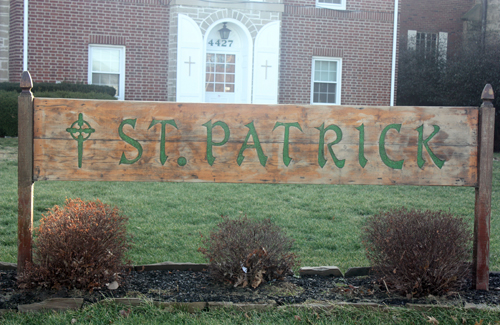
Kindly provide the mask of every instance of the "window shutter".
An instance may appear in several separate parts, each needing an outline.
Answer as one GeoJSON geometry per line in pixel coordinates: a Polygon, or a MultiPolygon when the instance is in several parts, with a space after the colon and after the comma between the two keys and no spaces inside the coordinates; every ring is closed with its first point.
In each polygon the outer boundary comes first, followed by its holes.
{"type": "Polygon", "coordinates": [[[272,22],[265,25],[259,32],[255,40],[254,61],[254,65],[253,69],[254,73],[253,80],[253,98],[252,103],[261,104],[276,104],[278,100],[278,80],[279,58],[279,33],[280,29],[279,22],[272,22]]]}
{"type": "Polygon", "coordinates": [[[416,49],[416,45],[417,31],[415,30],[408,30],[408,37],[407,44],[407,48],[411,50],[415,50],[416,49]]]}
{"type": "Polygon", "coordinates": [[[200,30],[196,22],[187,16],[179,14],[178,18],[177,53],[177,69],[176,102],[203,102],[203,73],[202,68],[204,64],[203,59],[203,38],[200,30]]]}
{"type": "Polygon", "coordinates": [[[438,43],[438,48],[439,58],[446,60],[447,56],[447,49],[448,33],[446,32],[439,32],[438,43]]]}

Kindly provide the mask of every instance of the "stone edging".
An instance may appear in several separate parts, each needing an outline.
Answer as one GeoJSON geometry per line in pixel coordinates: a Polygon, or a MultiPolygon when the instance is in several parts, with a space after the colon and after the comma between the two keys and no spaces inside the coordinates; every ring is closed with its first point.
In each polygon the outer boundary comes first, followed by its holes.
{"type": "MultiPolygon", "coordinates": [[[[359,267],[349,268],[344,276],[338,267],[334,266],[320,266],[318,267],[304,267],[300,268],[299,273],[300,276],[309,275],[329,276],[338,277],[345,277],[347,278],[352,277],[365,276],[369,275],[372,269],[371,267],[359,267]]],[[[185,263],[164,262],[160,263],[134,266],[133,265],[133,270],[140,272],[144,271],[161,270],[199,271],[202,271],[208,269],[209,264],[203,263],[185,263]]]]}
{"type": "MultiPolygon", "coordinates": [[[[184,310],[190,313],[213,310],[224,308],[233,308],[239,311],[251,311],[249,310],[263,311],[273,309],[282,310],[290,308],[314,310],[315,311],[322,311],[329,310],[340,307],[350,307],[377,310],[385,310],[391,308],[401,308],[374,303],[364,302],[353,303],[345,302],[331,302],[327,303],[319,302],[313,303],[293,304],[277,306],[276,302],[262,303],[261,304],[249,303],[215,302],[154,302],[150,300],[138,298],[111,298],[100,301],[99,303],[117,303],[126,306],[138,306],[142,304],[151,304],[164,308],[174,310],[179,309],[184,310]]],[[[37,312],[45,310],[59,311],[80,309],[83,305],[83,298],[52,298],[39,303],[18,306],[19,312],[37,312]]],[[[451,305],[441,305],[405,304],[406,308],[422,311],[427,311],[438,308],[443,309],[449,309],[455,307],[451,305]]],[[[493,307],[482,304],[471,304],[467,303],[463,308],[466,310],[477,310],[500,311],[500,306],[493,307]]],[[[11,310],[0,310],[0,315],[11,310]]]]}
{"type": "Polygon", "coordinates": [[[18,305],[18,311],[26,313],[29,312],[35,312],[43,310],[63,311],[68,310],[77,310],[81,308],[83,304],[84,300],[83,298],[51,298],[38,303],[29,304],[25,305],[18,305]]]}
{"type": "MultiPolygon", "coordinates": [[[[343,277],[350,278],[348,277],[366,276],[370,274],[371,268],[369,267],[359,267],[349,268],[344,276],[338,267],[334,266],[320,266],[318,267],[302,267],[299,271],[300,276],[309,275],[331,276],[338,277],[343,277]]],[[[208,269],[209,264],[205,263],[183,263],[167,262],[169,261],[160,263],[133,266],[130,268],[137,272],[157,270],[166,270],[170,271],[174,270],[185,271],[202,271],[208,269]]],[[[16,270],[18,266],[14,263],[0,262],[0,270],[16,270]]]]}
{"type": "Polygon", "coordinates": [[[205,263],[180,263],[170,262],[165,262],[153,264],[148,264],[144,265],[132,266],[132,269],[137,272],[147,271],[160,270],[166,270],[173,271],[171,270],[186,271],[202,271],[208,268],[209,264],[205,263]]]}
{"type": "Polygon", "coordinates": [[[0,262],[0,270],[16,270],[17,268],[17,264],[13,263],[4,262],[0,262]]]}

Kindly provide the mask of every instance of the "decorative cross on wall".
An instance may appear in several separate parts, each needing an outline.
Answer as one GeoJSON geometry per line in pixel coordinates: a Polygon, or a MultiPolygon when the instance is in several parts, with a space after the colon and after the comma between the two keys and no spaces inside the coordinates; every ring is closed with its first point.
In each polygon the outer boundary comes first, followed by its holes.
{"type": "Polygon", "coordinates": [[[268,68],[273,67],[269,65],[268,66],[268,62],[267,59],[265,65],[262,65],[260,66],[265,68],[265,78],[267,81],[267,72],[268,68]]]}
{"type": "Polygon", "coordinates": [[[191,74],[191,65],[196,63],[191,61],[191,56],[189,56],[189,61],[183,62],[189,65],[189,77],[191,74]]]}

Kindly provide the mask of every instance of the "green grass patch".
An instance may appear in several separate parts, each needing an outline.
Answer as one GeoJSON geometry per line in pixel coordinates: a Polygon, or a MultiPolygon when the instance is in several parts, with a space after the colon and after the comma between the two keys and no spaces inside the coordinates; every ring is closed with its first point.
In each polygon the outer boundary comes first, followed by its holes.
{"type": "Polygon", "coordinates": [[[102,303],[88,306],[78,311],[69,311],[62,313],[47,312],[42,314],[32,313],[23,314],[12,312],[0,316],[0,321],[3,325],[24,324],[42,325],[77,324],[282,324],[286,325],[295,324],[450,324],[497,324],[500,317],[500,311],[473,311],[460,308],[443,309],[437,308],[426,311],[417,311],[405,308],[365,309],[338,306],[326,311],[316,311],[308,309],[287,308],[283,310],[255,311],[244,312],[233,309],[224,309],[205,312],[189,313],[181,309],[175,310],[165,309],[149,304],[131,308],[119,304],[102,303]]]}

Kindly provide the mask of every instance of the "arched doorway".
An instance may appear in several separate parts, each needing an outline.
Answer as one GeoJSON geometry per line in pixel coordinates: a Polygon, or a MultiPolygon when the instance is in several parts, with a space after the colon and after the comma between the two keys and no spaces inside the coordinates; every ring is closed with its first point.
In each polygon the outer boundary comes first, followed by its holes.
{"type": "Polygon", "coordinates": [[[205,36],[204,48],[205,50],[205,74],[204,101],[215,103],[251,103],[251,86],[252,46],[251,37],[247,29],[238,21],[231,19],[224,19],[216,22],[209,27],[205,36]],[[230,30],[229,35],[226,40],[222,38],[220,32],[224,27],[230,30]]]}

